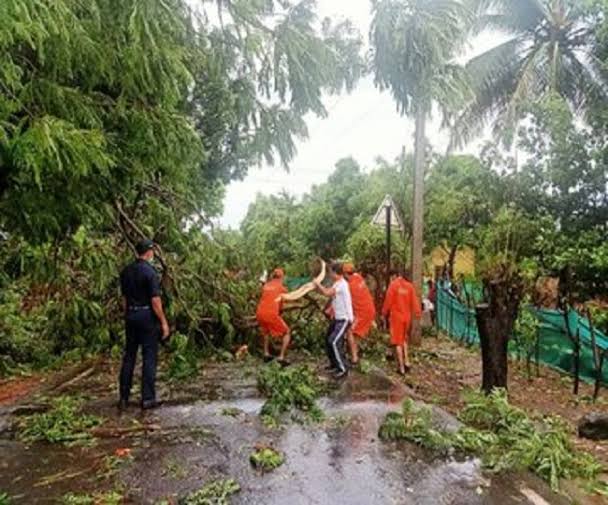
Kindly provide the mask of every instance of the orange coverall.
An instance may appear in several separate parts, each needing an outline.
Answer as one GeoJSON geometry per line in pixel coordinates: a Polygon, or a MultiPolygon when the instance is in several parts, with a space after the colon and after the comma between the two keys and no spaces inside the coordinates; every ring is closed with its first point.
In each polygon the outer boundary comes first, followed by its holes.
{"type": "Polygon", "coordinates": [[[351,294],[354,316],[352,331],[355,336],[362,338],[368,334],[374,322],[376,314],[376,310],[373,298],[367,286],[363,277],[357,273],[353,273],[348,281],[351,294]]]}
{"type": "Polygon", "coordinates": [[[283,283],[282,279],[278,278],[267,282],[262,289],[262,295],[257,308],[256,315],[257,320],[263,335],[269,335],[275,338],[283,337],[289,330],[288,326],[282,318],[280,314],[281,308],[281,302],[277,298],[288,292],[283,283]]]}
{"type": "Polygon", "coordinates": [[[406,343],[412,319],[412,315],[418,319],[422,314],[420,302],[416,294],[413,284],[406,280],[402,277],[398,277],[390,283],[383,306],[382,313],[384,318],[389,315],[391,340],[392,345],[402,346],[406,343]]]}

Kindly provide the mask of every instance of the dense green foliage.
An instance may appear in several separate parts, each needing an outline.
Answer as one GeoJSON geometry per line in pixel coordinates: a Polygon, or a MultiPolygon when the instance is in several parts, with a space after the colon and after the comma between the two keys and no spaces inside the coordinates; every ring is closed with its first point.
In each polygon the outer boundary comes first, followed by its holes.
{"type": "MultiPolygon", "coordinates": [[[[411,171],[411,160],[407,159],[404,164],[392,164],[379,160],[379,168],[368,174],[364,173],[359,165],[353,159],[344,159],[337,163],[335,170],[326,183],[316,186],[299,201],[286,194],[268,197],[259,195],[252,205],[242,225],[243,237],[249,248],[262,252],[259,257],[264,262],[258,268],[269,268],[275,265],[284,265],[292,275],[308,274],[308,263],[311,258],[320,255],[327,259],[350,258],[356,261],[366,272],[374,274],[385,261],[385,232],[369,224],[385,195],[390,194],[400,209],[410,209],[406,199],[411,196],[411,185],[408,175],[411,171]]],[[[404,262],[405,246],[398,232],[393,232],[395,243],[393,249],[396,259],[404,262]]]]}
{"type": "MultiPolygon", "coordinates": [[[[185,0],[55,0],[6,0],[0,4],[0,141],[0,374],[20,363],[52,364],[57,356],[75,356],[119,346],[122,336],[117,273],[130,258],[134,242],[147,235],[161,245],[156,265],[163,277],[164,299],[176,335],[171,375],[184,378],[196,371],[195,344],[229,348],[252,335],[259,274],[281,264],[294,276],[308,276],[312,257],[351,259],[367,276],[379,302],[382,294],[385,259],[384,231],[369,224],[384,195],[391,194],[406,225],[405,234],[393,232],[393,263],[408,263],[411,238],[414,160],[409,154],[394,162],[378,160],[374,166],[361,168],[353,158],[339,161],[332,176],[299,199],[287,194],[256,197],[239,231],[216,230],[209,221],[220,214],[225,184],[245,176],[249,167],[261,161],[287,165],[295,154],[295,142],[306,135],[305,114],[326,115],[322,95],[351,89],[364,70],[361,39],[350,24],[316,20],[314,1],[201,1],[193,11],[185,0]]],[[[476,248],[480,274],[488,280],[499,271],[530,282],[540,275],[559,275],[576,301],[600,298],[608,292],[607,107],[602,91],[608,52],[608,4],[601,0],[575,5],[566,0],[527,2],[508,10],[510,2],[385,0],[372,2],[371,63],[378,87],[390,89],[401,112],[431,114],[433,103],[439,104],[446,126],[459,114],[469,130],[499,115],[496,124],[518,149],[517,160],[499,144],[488,143],[479,157],[425,152],[425,252],[440,246],[452,254],[465,245],[476,248]],[[499,28],[510,40],[468,62],[469,72],[454,63],[472,33],[489,28],[499,28]],[[590,55],[580,61],[578,50],[590,55]]],[[[312,343],[322,319],[293,333],[312,343]]]]}
{"type": "Polygon", "coordinates": [[[188,336],[230,342],[247,309],[248,284],[233,286],[227,272],[235,267],[233,256],[214,234],[204,234],[200,227],[220,213],[224,183],[245,176],[248,166],[261,160],[289,163],[295,153],[295,139],[306,137],[305,114],[325,115],[321,95],[351,88],[361,72],[360,38],[349,23],[317,22],[312,1],[202,1],[194,11],[185,0],[59,0],[52,2],[33,0],[6,0],[0,4],[0,90],[0,357],[4,367],[15,361],[47,362],[49,357],[73,348],[104,349],[120,340],[117,270],[127,261],[134,243],[145,235],[162,245],[161,267],[172,319],[188,336]],[[230,314],[234,306],[241,314],[230,314]]]}
{"type": "Polygon", "coordinates": [[[407,440],[446,454],[454,450],[480,457],[486,470],[497,472],[527,469],[537,474],[549,483],[557,491],[561,479],[570,479],[579,477],[590,480],[596,479],[603,467],[590,456],[573,448],[567,426],[558,418],[532,419],[521,410],[509,404],[504,391],[496,390],[489,396],[478,393],[470,393],[465,399],[465,406],[459,416],[466,425],[454,431],[445,431],[434,427],[432,413],[428,408],[418,407],[409,399],[404,402],[402,412],[389,413],[380,428],[379,435],[384,440],[407,440]]]}

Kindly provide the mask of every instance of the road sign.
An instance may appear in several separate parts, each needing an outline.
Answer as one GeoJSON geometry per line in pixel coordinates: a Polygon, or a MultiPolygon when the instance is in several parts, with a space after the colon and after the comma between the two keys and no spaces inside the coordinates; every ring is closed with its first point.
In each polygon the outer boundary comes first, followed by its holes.
{"type": "Polygon", "coordinates": [[[404,231],[403,223],[397,211],[397,208],[390,195],[386,195],[383,201],[379,207],[372,221],[372,225],[383,226],[383,227],[387,225],[387,217],[391,228],[395,228],[404,231]]]}

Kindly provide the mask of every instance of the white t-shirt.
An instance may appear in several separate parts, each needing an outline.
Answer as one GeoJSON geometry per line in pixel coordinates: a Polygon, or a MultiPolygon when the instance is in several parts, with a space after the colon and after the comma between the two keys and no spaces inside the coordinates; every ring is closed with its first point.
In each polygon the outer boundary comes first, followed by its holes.
{"type": "Polygon", "coordinates": [[[347,282],[343,277],[334,283],[333,288],[335,289],[336,293],[332,300],[332,305],[334,312],[334,316],[336,320],[346,320],[352,323],[354,319],[350,290],[347,282]]]}

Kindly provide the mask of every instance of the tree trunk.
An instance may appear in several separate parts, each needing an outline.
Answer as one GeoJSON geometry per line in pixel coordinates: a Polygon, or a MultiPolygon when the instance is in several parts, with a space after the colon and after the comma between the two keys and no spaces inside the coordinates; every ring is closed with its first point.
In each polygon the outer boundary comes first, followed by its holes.
{"type": "Polygon", "coordinates": [[[482,361],[482,390],[488,394],[495,388],[507,388],[508,374],[508,361],[507,356],[508,338],[502,330],[499,319],[492,316],[489,304],[479,304],[476,309],[476,315],[480,338],[482,361]]]}
{"type": "MultiPolygon", "coordinates": [[[[425,165],[425,138],[426,116],[424,108],[420,106],[416,113],[415,152],[414,184],[412,238],[412,280],[419,298],[421,299],[422,295],[423,253],[423,227],[424,209],[423,205],[425,165]]],[[[412,345],[420,345],[421,339],[421,328],[420,324],[414,324],[412,330],[412,345]]]]}
{"type": "Polygon", "coordinates": [[[508,343],[513,331],[523,291],[523,283],[518,273],[513,273],[508,266],[499,266],[484,282],[489,301],[476,307],[476,317],[479,331],[482,355],[482,388],[484,392],[489,393],[495,388],[507,388],[508,382],[508,343]]]}
{"type": "Polygon", "coordinates": [[[458,245],[452,245],[449,252],[447,269],[449,277],[452,281],[454,278],[454,272],[455,260],[458,249],[458,245]]]}

